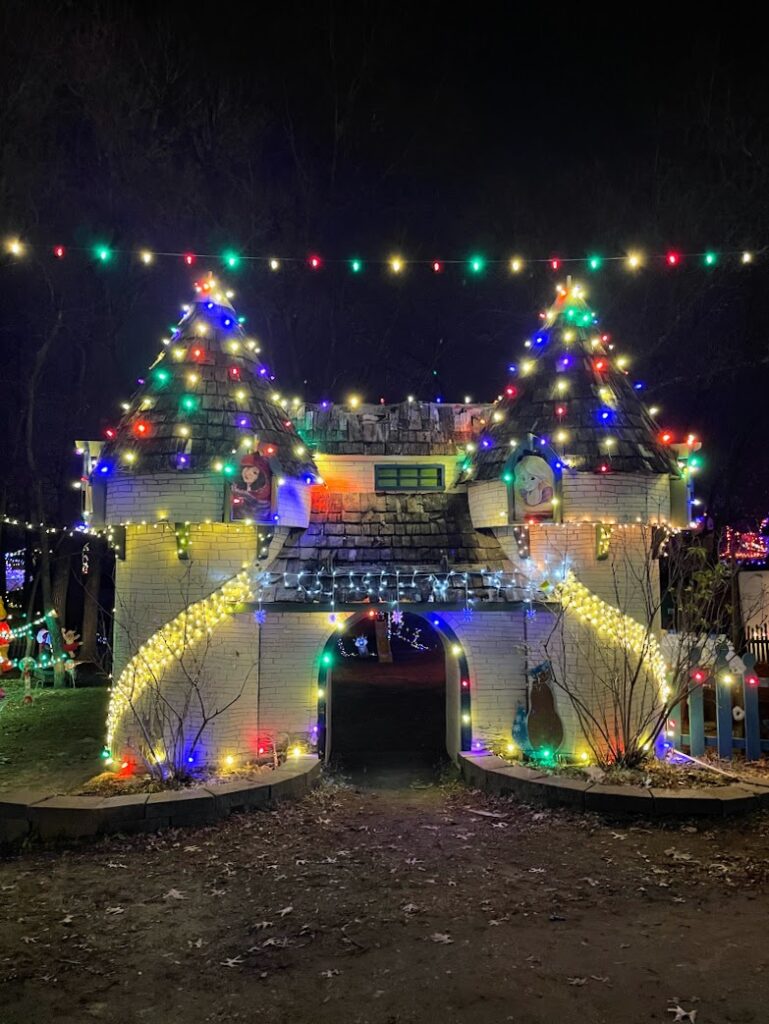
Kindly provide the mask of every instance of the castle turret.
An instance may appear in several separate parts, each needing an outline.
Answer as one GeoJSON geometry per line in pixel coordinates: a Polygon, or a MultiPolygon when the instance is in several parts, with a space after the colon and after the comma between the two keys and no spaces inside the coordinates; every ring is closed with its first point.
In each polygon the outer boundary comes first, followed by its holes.
{"type": "Polygon", "coordinates": [[[276,401],[272,372],[262,360],[258,341],[249,338],[228,297],[212,277],[196,284],[196,296],[134,393],[117,428],[107,430],[108,440],[93,471],[93,484],[104,491],[104,501],[94,509],[109,523],[164,520],[190,522],[234,520],[297,526],[307,525],[309,510],[308,484],[317,483],[317,471],[285,410],[276,401]]]}
{"type": "MultiPolygon", "coordinates": [[[[510,381],[491,412],[487,426],[466,455],[463,469],[474,526],[492,528],[512,558],[524,561],[530,557],[542,565],[564,565],[587,577],[598,594],[613,603],[620,603],[610,553],[621,545],[625,562],[637,565],[648,556],[648,543],[641,534],[641,525],[684,526],[689,522],[687,476],[668,442],[670,438],[656,425],[629,373],[627,358],[618,353],[610,336],[602,330],[579,285],[560,286],[554,304],[542,314],[538,329],[526,341],[523,356],[510,370],[510,381]]],[[[641,611],[631,596],[623,592],[629,611],[641,611]]]]}

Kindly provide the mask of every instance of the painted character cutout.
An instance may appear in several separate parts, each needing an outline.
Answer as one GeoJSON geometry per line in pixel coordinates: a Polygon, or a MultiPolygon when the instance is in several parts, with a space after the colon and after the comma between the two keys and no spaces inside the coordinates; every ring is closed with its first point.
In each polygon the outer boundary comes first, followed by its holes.
{"type": "Polygon", "coordinates": [[[354,643],[358,657],[367,657],[370,653],[368,649],[368,639],[365,635],[361,635],[354,638],[354,643]]]}
{"type": "Polygon", "coordinates": [[[534,750],[541,753],[547,750],[553,755],[563,743],[564,733],[563,725],[556,708],[552,686],[553,680],[552,666],[548,660],[531,670],[530,699],[530,708],[526,723],[529,743],[534,750]]]}
{"type": "Polygon", "coordinates": [[[240,479],[231,486],[231,516],[233,520],[250,519],[265,523],[270,520],[272,508],[272,474],[268,461],[258,453],[249,453],[240,460],[240,479]]]}
{"type": "Polygon", "coordinates": [[[516,464],[515,473],[516,518],[551,518],[553,514],[555,493],[555,482],[553,470],[545,460],[536,455],[526,455],[516,464]]]}
{"type": "Polygon", "coordinates": [[[6,619],[6,611],[1,598],[0,601],[0,672],[5,672],[10,671],[12,665],[8,657],[8,652],[10,647],[12,636],[11,628],[6,619]]]}

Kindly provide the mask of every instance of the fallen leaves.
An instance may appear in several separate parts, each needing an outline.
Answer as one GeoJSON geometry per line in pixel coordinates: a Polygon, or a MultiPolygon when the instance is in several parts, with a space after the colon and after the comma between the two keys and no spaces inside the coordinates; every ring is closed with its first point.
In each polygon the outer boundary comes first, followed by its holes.
{"type": "Polygon", "coordinates": [[[430,936],[431,941],[438,944],[452,944],[454,940],[451,938],[449,933],[442,933],[436,932],[430,936]]]}
{"type": "Polygon", "coordinates": [[[690,1024],[696,1024],[697,1009],[686,1010],[678,1004],[678,1002],[674,1000],[675,1005],[668,1007],[666,1012],[675,1014],[673,1020],[673,1024],[676,1022],[690,1022],[690,1024]]]}
{"type": "Polygon", "coordinates": [[[187,896],[182,892],[175,888],[170,888],[162,897],[163,900],[174,900],[179,901],[187,899],[187,896]]]}

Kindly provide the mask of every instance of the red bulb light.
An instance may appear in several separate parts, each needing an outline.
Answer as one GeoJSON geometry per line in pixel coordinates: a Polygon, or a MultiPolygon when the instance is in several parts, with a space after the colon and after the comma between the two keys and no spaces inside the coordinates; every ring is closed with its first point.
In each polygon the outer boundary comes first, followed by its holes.
{"type": "Polygon", "coordinates": [[[609,471],[609,467],[606,463],[602,463],[599,468],[600,473],[608,473],[609,471]]]}
{"type": "Polygon", "coordinates": [[[664,431],[660,436],[660,440],[663,444],[667,445],[673,442],[673,434],[668,431],[664,431]]]}
{"type": "Polygon", "coordinates": [[[61,259],[65,256],[65,248],[60,245],[56,245],[53,250],[54,256],[61,259]]]}
{"type": "Polygon", "coordinates": [[[595,369],[599,372],[604,371],[607,367],[607,363],[604,359],[600,359],[595,362],[595,369]]]}
{"type": "Polygon", "coordinates": [[[505,388],[505,392],[508,397],[515,397],[517,393],[517,389],[514,386],[510,385],[505,388]]]}
{"type": "Polygon", "coordinates": [[[560,269],[561,263],[560,259],[554,258],[550,260],[550,265],[553,271],[557,271],[560,269]]]}
{"type": "Polygon", "coordinates": [[[669,266],[677,266],[680,262],[680,255],[675,252],[669,252],[666,256],[666,261],[669,266]]]}
{"type": "MultiPolygon", "coordinates": [[[[188,252],[183,254],[183,259],[184,263],[188,266],[192,266],[196,261],[196,257],[194,253],[188,252]]],[[[206,288],[206,284],[202,287],[206,288]]]]}
{"type": "Polygon", "coordinates": [[[240,380],[240,368],[236,366],[231,366],[229,369],[229,375],[231,379],[236,380],[240,380]]]}
{"type": "Polygon", "coordinates": [[[265,450],[267,455],[271,455],[270,456],[274,454],[276,449],[273,445],[268,445],[265,450]]]}
{"type": "Polygon", "coordinates": [[[704,681],[706,677],[705,673],[701,670],[698,669],[693,672],[692,677],[694,681],[700,683],[704,681]]]}
{"type": "Polygon", "coordinates": [[[435,273],[440,273],[443,269],[443,264],[439,261],[433,261],[432,268],[435,273]]]}
{"type": "Polygon", "coordinates": [[[322,266],[322,259],[317,255],[313,254],[308,257],[307,262],[310,268],[314,270],[319,270],[322,266]]]}
{"type": "Polygon", "coordinates": [[[749,686],[759,686],[759,678],[755,675],[751,674],[751,675],[746,676],[745,681],[749,686]]]}
{"type": "Polygon", "coordinates": [[[469,688],[469,680],[462,680],[461,684],[462,688],[469,688]]]}
{"type": "Polygon", "coordinates": [[[116,430],[110,427],[105,429],[104,433],[106,438],[109,440],[113,440],[116,436],[116,430]]]}
{"type": "Polygon", "coordinates": [[[134,423],[133,430],[135,435],[141,438],[145,438],[151,435],[151,425],[146,421],[142,420],[138,420],[134,423]]]}
{"type": "Polygon", "coordinates": [[[558,405],[555,409],[556,415],[560,417],[565,415],[567,411],[566,407],[563,405],[558,405]]]}

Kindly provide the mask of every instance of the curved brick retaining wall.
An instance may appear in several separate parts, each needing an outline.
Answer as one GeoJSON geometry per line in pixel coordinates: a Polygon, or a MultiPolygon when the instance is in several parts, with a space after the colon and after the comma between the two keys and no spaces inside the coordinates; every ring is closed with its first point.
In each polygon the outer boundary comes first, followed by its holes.
{"type": "Polygon", "coordinates": [[[627,786],[604,785],[546,774],[536,769],[515,765],[493,755],[460,755],[459,761],[462,778],[473,787],[497,795],[512,795],[525,802],[552,807],[561,806],[580,811],[591,811],[613,815],[635,814],[645,817],[708,815],[722,816],[769,808],[769,785],[745,783],[691,790],[644,789],[627,786]]]}
{"type": "Polygon", "coordinates": [[[163,828],[211,824],[235,811],[269,807],[278,802],[303,796],[319,781],[320,763],[315,757],[306,756],[293,759],[256,782],[236,781],[202,786],[189,789],[103,798],[96,796],[53,796],[41,799],[23,791],[0,794],[0,845],[18,843],[28,838],[41,840],[76,839],[104,834],[155,831],[163,828]]]}

